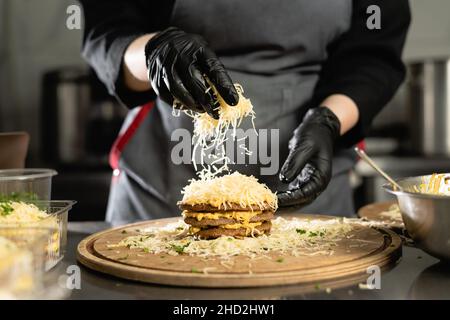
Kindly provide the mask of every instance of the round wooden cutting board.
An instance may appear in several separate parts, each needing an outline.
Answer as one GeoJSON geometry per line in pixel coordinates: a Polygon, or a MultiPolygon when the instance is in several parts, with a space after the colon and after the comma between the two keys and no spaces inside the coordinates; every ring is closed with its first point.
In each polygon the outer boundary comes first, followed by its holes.
{"type": "MultiPolygon", "coordinates": [[[[381,268],[386,267],[396,262],[401,256],[401,240],[394,232],[384,229],[377,229],[364,226],[355,225],[347,238],[337,241],[333,255],[297,256],[286,254],[282,255],[274,252],[268,255],[273,259],[261,258],[254,259],[244,256],[233,257],[233,266],[225,264],[218,258],[201,258],[196,256],[182,255],[173,256],[166,254],[156,254],[146,253],[139,249],[130,249],[126,247],[110,247],[111,244],[116,244],[123,238],[138,234],[139,229],[164,225],[175,222],[180,218],[170,218],[136,223],[100,232],[92,235],[81,241],[78,247],[78,260],[84,265],[94,270],[127,279],[157,284],[194,287],[251,287],[314,283],[365,274],[368,267],[376,265],[381,268]]],[[[313,215],[297,215],[284,218],[294,217],[305,219],[331,219],[336,217],[313,215]]]]}
{"type": "Polygon", "coordinates": [[[398,203],[395,201],[388,201],[386,202],[382,202],[370,204],[363,207],[358,210],[358,216],[365,219],[369,221],[373,221],[382,223],[385,228],[391,229],[402,234],[405,228],[403,221],[400,221],[387,216],[382,215],[383,212],[388,211],[391,206],[398,203]]]}

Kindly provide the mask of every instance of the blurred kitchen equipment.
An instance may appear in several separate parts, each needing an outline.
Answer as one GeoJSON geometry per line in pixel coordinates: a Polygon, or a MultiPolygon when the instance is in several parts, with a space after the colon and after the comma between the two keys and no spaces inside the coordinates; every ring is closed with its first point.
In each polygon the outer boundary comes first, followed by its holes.
{"type": "Polygon", "coordinates": [[[90,89],[88,83],[88,76],[86,72],[82,70],[74,68],[67,68],[49,72],[44,75],[43,86],[43,103],[42,107],[43,137],[44,155],[48,160],[66,162],[75,162],[84,156],[84,146],[86,130],[85,125],[87,118],[89,103],[90,89]]]}
{"type": "Polygon", "coordinates": [[[8,133],[0,133],[0,169],[11,169],[24,168],[29,142],[29,137],[28,133],[24,132],[10,132],[8,133]]]}
{"type": "Polygon", "coordinates": [[[0,170],[0,200],[4,199],[9,200],[20,200],[24,201],[33,200],[51,200],[51,193],[52,177],[56,175],[56,171],[49,169],[9,169],[7,170],[0,170]]]}
{"type": "Polygon", "coordinates": [[[353,148],[357,154],[376,171],[389,182],[394,186],[400,190],[402,190],[401,186],[396,183],[394,179],[393,179],[376,164],[364,151],[357,147],[353,148]]]}
{"type": "Polygon", "coordinates": [[[104,87],[91,71],[80,68],[67,67],[48,72],[44,75],[43,84],[42,115],[43,129],[42,144],[44,148],[44,156],[48,162],[58,165],[62,164],[67,165],[73,164],[82,165],[88,162],[98,163],[99,158],[105,160],[111,146],[119,131],[126,113],[125,108],[121,106],[109,95],[104,87]]]}
{"type": "Polygon", "coordinates": [[[443,58],[441,59],[432,59],[413,63],[409,65],[409,79],[407,83],[408,93],[407,103],[410,107],[411,125],[410,130],[411,134],[413,151],[425,155],[441,155],[450,156],[450,58],[443,58]]]}
{"type": "MultiPolygon", "coordinates": [[[[383,186],[386,191],[397,196],[398,201],[403,220],[406,228],[416,245],[428,253],[438,258],[450,261],[450,216],[449,212],[450,204],[450,196],[409,192],[404,190],[412,190],[413,187],[429,181],[431,175],[419,176],[401,179],[396,181],[403,189],[403,191],[393,189],[390,183],[383,186]]],[[[450,173],[445,175],[450,177],[450,173]]]]}

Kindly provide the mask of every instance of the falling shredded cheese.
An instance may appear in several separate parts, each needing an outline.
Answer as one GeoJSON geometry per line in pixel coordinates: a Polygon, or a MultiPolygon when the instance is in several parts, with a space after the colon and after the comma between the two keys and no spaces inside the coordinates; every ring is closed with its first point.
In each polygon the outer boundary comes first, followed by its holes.
{"type": "Polygon", "coordinates": [[[347,223],[342,219],[321,220],[317,219],[308,220],[295,218],[289,219],[278,217],[272,221],[273,226],[270,235],[265,234],[258,237],[250,237],[239,239],[223,236],[213,240],[199,240],[192,236],[184,236],[189,228],[182,220],[162,227],[155,227],[142,230],[139,235],[127,237],[118,243],[109,247],[117,247],[126,246],[132,249],[143,249],[145,253],[158,254],[163,253],[173,255],[185,254],[207,258],[216,257],[226,261],[228,266],[232,267],[232,256],[247,256],[253,258],[266,257],[270,259],[267,254],[273,252],[280,254],[297,256],[332,255],[338,241],[344,239],[353,228],[351,224],[347,223]]]}
{"type": "Polygon", "coordinates": [[[190,205],[198,205],[205,204],[225,210],[233,205],[237,204],[244,208],[256,205],[262,210],[269,208],[275,211],[277,208],[277,197],[265,184],[259,183],[255,177],[243,175],[238,172],[206,180],[201,179],[197,180],[193,179],[182,191],[183,196],[182,203],[190,205]]]}
{"type": "Polygon", "coordinates": [[[250,100],[243,96],[244,91],[241,85],[235,83],[235,87],[239,97],[238,105],[232,106],[228,105],[211,83],[213,94],[217,99],[219,118],[218,120],[213,118],[206,113],[197,113],[193,116],[194,120],[194,134],[201,138],[208,139],[212,138],[216,142],[222,141],[226,132],[230,129],[236,130],[240,125],[244,118],[249,117],[254,118],[255,114],[250,100]]]}
{"type": "MultiPolygon", "coordinates": [[[[238,104],[234,106],[228,105],[220,95],[215,87],[205,75],[206,80],[209,85],[208,91],[211,91],[216,101],[215,107],[218,109],[219,119],[215,119],[206,113],[197,113],[182,107],[182,105],[179,101],[175,100],[173,105],[174,109],[185,109],[184,113],[193,119],[194,127],[193,142],[194,146],[192,156],[194,167],[198,174],[203,179],[209,179],[229,170],[228,166],[230,162],[230,158],[226,155],[225,144],[227,137],[227,133],[231,128],[232,132],[232,138],[236,140],[236,130],[245,118],[250,117],[254,128],[254,121],[255,115],[251,101],[242,95],[244,91],[241,85],[234,84],[239,97],[238,104]],[[200,163],[203,169],[198,171],[196,155],[198,149],[200,153],[200,163]],[[212,161],[208,165],[205,162],[206,157],[212,161]]],[[[249,151],[245,149],[245,144],[240,144],[239,147],[244,149],[247,155],[249,151]]],[[[178,115],[174,111],[173,115],[178,115]]]]}

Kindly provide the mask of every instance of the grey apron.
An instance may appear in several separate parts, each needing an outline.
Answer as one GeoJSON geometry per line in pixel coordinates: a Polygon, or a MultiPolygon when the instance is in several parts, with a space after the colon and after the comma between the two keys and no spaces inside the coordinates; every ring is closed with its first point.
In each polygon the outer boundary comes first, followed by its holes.
{"type": "MultiPolygon", "coordinates": [[[[244,87],[246,97],[250,98],[256,112],[255,127],[259,129],[277,129],[279,134],[279,154],[280,168],[287,155],[288,142],[307,109],[321,68],[321,63],[327,59],[326,46],[350,28],[352,0],[331,1],[327,0],[299,0],[293,1],[255,0],[251,1],[233,0],[176,0],[170,23],[187,32],[202,35],[220,58],[229,72],[232,79],[244,87]]],[[[171,140],[172,132],[183,127],[191,132],[193,128],[192,120],[184,115],[173,117],[171,107],[157,99],[155,106],[148,114],[124,149],[119,163],[120,175],[113,181],[108,207],[107,220],[115,222],[168,217],[181,215],[175,203],[182,198],[180,191],[195,174],[193,165],[188,163],[183,164],[173,163],[171,152],[178,142],[171,140]]],[[[350,216],[353,212],[348,173],[355,160],[347,151],[339,151],[333,161],[333,178],[327,190],[311,205],[302,211],[350,216]]],[[[278,180],[278,174],[260,175],[260,164],[232,165],[231,170],[237,170],[245,174],[252,174],[264,182],[274,191],[286,190],[287,186],[278,180]]],[[[242,128],[251,128],[251,121],[242,123],[242,128]]],[[[129,118],[133,117],[135,113],[130,113],[129,118]]],[[[127,119],[124,126],[132,120],[127,119]]]]}

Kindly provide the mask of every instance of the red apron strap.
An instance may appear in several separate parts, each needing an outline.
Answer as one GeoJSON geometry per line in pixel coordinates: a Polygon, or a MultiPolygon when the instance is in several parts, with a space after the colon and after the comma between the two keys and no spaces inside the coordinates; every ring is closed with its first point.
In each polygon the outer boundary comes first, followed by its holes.
{"type": "Polygon", "coordinates": [[[150,110],[154,107],[154,102],[150,102],[147,104],[143,105],[131,123],[124,132],[119,134],[114,143],[111,149],[109,157],[109,163],[113,170],[118,169],[119,162],[122,152],[124,148],[128,142],[133,136],[137,129],[145,118],[150,110]]]}
{"type": "Polygon", "coordinates": [[[366,149],[366,145],[365,140],[361,140],[358,144],[357,142],[357,147],[362,150],[365,150],[366,149]]]}

